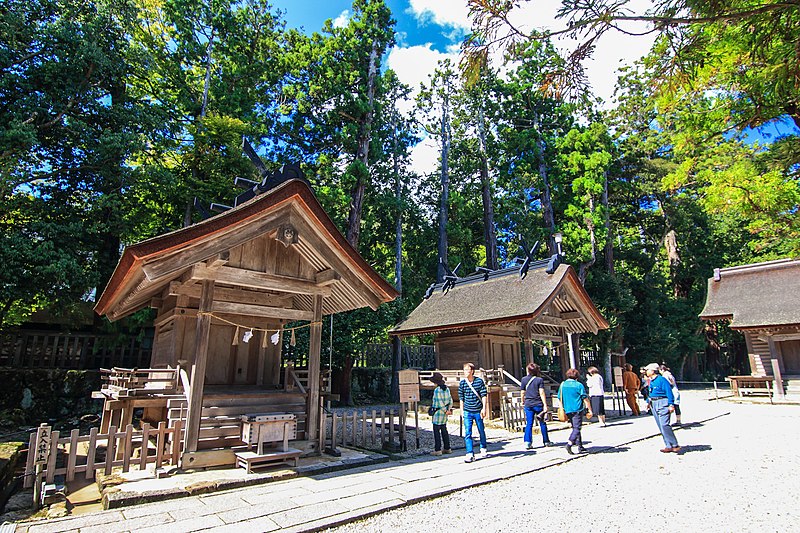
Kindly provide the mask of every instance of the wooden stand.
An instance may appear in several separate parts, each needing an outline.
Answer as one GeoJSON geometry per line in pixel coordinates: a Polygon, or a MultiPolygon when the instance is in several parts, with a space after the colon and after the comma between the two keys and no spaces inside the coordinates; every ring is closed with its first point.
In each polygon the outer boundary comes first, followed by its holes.
{"type": "Polygon", "coordinates": [[[245,468],[248,473],[252,473],[254,467],[292,461],[295,467],[303,451],[288,447],[288,440],[296,438],[296,417],[291,414],[267,414],[263,415],[242,415],[243,429],[242,440],[251,447],[256,444],[256,452],[249,450],[235,453],[237,466],[245,468]],[[279,448],[265,448],[265,443],[279,443],[279,448]]]}

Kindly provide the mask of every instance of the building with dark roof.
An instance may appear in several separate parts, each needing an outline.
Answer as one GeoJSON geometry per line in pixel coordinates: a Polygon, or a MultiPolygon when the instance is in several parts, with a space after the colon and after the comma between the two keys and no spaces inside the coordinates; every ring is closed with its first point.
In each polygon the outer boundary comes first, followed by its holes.
{"type": "Polygon", "coordinates": [[[502,366],[509,373],[521,377],[523,369],[522,343],[525,351],[525,361],[533,361],[531,342],[535,340],[552,341],[558,346],[562,370],[576,365],[575,344],[568,341],[576,334],[607,329],[609,324],[596,308],[571,266],[560,263],[560,255],[546,260],[533,262],[524,274],[517,266],[493,272],[478,273],[450,282],[433,285],[429,290],[429,294],[409,316],[390,330],[390,335],[403,337],[431,333],[435,335],[437,369],[460,369],[464,362],[472,362],[481,368],[492,369],[502,366]]]}
{"type": "Polygon", "coordinates": [[[700,318],[707,321],[728,320],[731,328],[742,332],[745,336],[752,376],[774,377],[776,393],[783,394],[783,378],[800,375],[800,305],[797,300],[800,293],[800,260],[794,259],[779,260],[719,269],[715,269],[713,277],[708,280],[708,293],[704,309],[700,314],[700,318]]]}

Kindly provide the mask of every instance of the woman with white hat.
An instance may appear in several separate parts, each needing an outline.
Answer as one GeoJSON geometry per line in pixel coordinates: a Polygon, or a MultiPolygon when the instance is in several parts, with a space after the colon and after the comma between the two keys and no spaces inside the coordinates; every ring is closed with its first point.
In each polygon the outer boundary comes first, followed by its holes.
{"type": "Polygon", "coordinates": [[[674,398],[671,386],[667,379],[660,375],[660,366],[656,363],[650,363],[645,368],[647,375],[650,378],[648,403],[664,440],[665,444],[665,448],[659,450],[663,453],[676,453],[680,452],[680,447],[670,424],[671,413],[674,411],[674,398]]]}

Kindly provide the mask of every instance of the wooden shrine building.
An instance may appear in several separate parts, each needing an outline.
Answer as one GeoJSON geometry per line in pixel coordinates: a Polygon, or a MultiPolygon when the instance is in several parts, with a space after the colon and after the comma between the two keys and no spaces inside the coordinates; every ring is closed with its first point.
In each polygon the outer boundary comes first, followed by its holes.
{"type": "MultiPolygon", "coordinates": [[[[775,395],[784,396],[784,379],[800,376],[800,306],[797,299],[800,294],[800,260],[794,259],[779,260],[719,269],[715,269],[713,277],[708,280],[708,291],[705,306],[700,315],[701,320],[711,321],[724,320],[730,321],[730,328],[744,333],[752,376],[774,382],[775,395]]],[[[746,377],[731,376],[732,385],[738,380],[747,381],[746,377]]]]}
{"type": "Polygon", "coordinates": [[[403,337],[431,333],[435,334],[436,369],[461,369],[464,362],[472,362],[483,369],[495,369],[502,366],[509,374],[523,376],[523,344],[525,361],[533,362],[532,340],[552,341],[557,345],[563,371],[577,364],[575,343],[571,342],[574,334],[597,331],[608,327],[608,323],[595,307],[571,266],[561,263],[561,255],[555,255],[548,260],[528,261],[521,267],[517,266],[495,271],[487,271],[460,278],[451,275],[444,283],[432,285],[423,301],[409,316],[390,331],[391,335],[403,337]]]}
{"type": "Polygon", "coordinates": [[[145,408],[145,420],[151,423],[180,421],[185,430],[181,466],[208,466],[234,463],[233,449],[243,444],[241,417],[249,413],[294,413],[297,418],[297,440],[307,452],[314,452],[320,421],[322,316],[365,307],[374,308],[397,297],[397,291],[376,273],[340,233],[320,205],[298,167],[285,167],[238,197],[235,206],[194,225],[127,247],[94,310],[113,321],[150,306],[157,311],[151,368],[164,370],[165,381],[174,375],[175,383],[165,387],[152,378],[144,387],[134,373],[105,390],[104,425],[123,426],[131,420],[133,407],[145,408]],[[284,324],[299,321],[311,331],[306,369],[281,368],[281,350],[284,324]]]}

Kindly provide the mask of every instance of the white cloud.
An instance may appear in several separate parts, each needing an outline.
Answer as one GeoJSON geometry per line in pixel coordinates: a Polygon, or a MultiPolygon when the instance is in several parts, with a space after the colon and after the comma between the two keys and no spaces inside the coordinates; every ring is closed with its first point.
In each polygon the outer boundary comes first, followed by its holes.
{"type": "Polygon", "coordinates": [[[432,44],[427,44],[408,47],[395,47],[390,51],[387,61],[387,66],[396,72],[399,80],[412,88],[412,99],[418,94],[421,83],[428,83],[430,74],[435,70],[439,61],[449,58],[456,65],[458,61],[458,53],[444,53],[432,49],[432,44]]]}
{"type": "Polygon", "coordinates": [[[409,0],[410,6],[407,11],[415,17],[421,24],[432,22],[441,26],[446,26],[466,29],[470,29],[470,22],[466,0],[409,0]]]}
{"type": "Polygon", "coordinates": [[[412,170],[421,176],[428,175],[437,170],[438,166],[438,159],[440,155],[440,149],[436,142],[429,137],[426,137],[412,148],[410,156],[412,170]]]}
{"type": "Polygon", "coordinates": [[[333,28],[341,28],[345,27],[349,23],[350,15],[350,10],[344,10],[333,22],[333,28]]]}
{"type": "MultiPolygon", "coordinates": [[[[617,31],[609,31],[599,38],[591,60],[584,61],[584,69],[594,94],[604,100],[606,107],[610,107],[612,96],[618,75],[617,70],[624,65],[630,65],[648,52],[656,35],[635,36],[627,35],[617,31]]],[[[508,20],[523,32],[529,32],[533,29],[557,31],[566,28],[566,20],[554,18],[561,2],[548,1],[522,2],[519,9],[512,11],[508,20]]],[[[564,37],[556,37],[553,44],[562,52],[568,52],[574,49],[580,42],[564,37]]],[[[649,0],[632,0],[626,7],[638,13],[644,13],[653,3],[649,0]]],[[[640,23],[618,23],[621,29],[633,33],[639,33],[649,28],[640,23]]]]}

